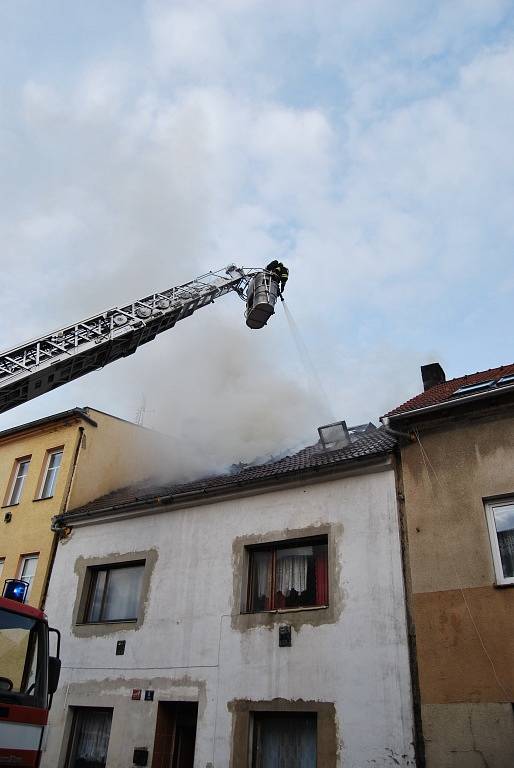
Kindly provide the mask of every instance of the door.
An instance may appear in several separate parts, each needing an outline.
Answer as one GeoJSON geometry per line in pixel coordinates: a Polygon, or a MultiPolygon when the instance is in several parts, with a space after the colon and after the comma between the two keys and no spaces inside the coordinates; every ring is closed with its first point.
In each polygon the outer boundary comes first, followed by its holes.
{"type": "Polygon", "coordinates": [[[158,705],[156,728],[152,764],[152,768],[193,768],[195,750],[198,704],[190,702],[161,702],[158,705]]]}

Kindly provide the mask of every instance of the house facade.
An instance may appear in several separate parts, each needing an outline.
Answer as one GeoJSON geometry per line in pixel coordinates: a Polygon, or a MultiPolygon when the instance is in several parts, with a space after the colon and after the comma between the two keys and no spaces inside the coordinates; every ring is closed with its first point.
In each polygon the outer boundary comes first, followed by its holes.
{"type": "Polygon", "coordinates": [[[424,391],[386,416],[388,427],[397,431],[401,444],[401,471],[398,483],[404,497],[402,513],[405,519],[410,567],[410,585],[416,636],[422,718],[427,768],[511,768],[514,764],[514,446],[514,366],[506,366],[447,381],[441,366],[436,363],[422,367],[424,391]]]}
{"type": "Polygon", "coordinates": [[[28,582],[28,603],[36,607],[43,606],[57,539],[51,529],[51,519],[68,508],[84,504],[99,495],[122,485],[135,477],[142,478],[154,470],[163,439],[151,431],[91,408],[76,408],[0,432],[0,495],[2,506],[0,513],[0,586],[7,579],[18,578],[28,582]]]}
{"type": "Polygon", "coordinates": [[[283,764],[305,768],[414,766],[414,724],[392,440],[383,430],[375,430],[326,447],[319,443],[286,459],[185,485],[137,484],[60,515],[55,522],[62,532],[48,594],[47,611],[62,632],[63,666],[60,687],[54,698],[42,768],[153,766],[157,768],[266,768],[283,764]]]}

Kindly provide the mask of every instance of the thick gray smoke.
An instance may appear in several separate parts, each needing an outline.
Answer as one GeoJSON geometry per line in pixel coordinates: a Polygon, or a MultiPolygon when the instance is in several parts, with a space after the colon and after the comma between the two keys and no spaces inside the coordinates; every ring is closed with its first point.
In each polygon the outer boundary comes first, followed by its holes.
{"type": "Polygon", "coordinates": [[[289,367],[294,351],[282,316],[272,317],[268,327],[260,331],[251,331],[244,324],[243,303],[227,297],[228,308],[219,306],[210,307],[180,323],[169,333],[138,353],[138,376],[127,382],[121,367],[117,373],[132,392],[134,402],[140,397],[146,408],[144,424],[170,435],[171,439],[156,473],[168,479],[187,479],[225,470],[233,463],[268,459],[286,450],[297,448],[315,439],[315,426],[328,418],[323,403],[310,389],[304,377],[296,379],[285,372],[284,361],[289,367]]]}

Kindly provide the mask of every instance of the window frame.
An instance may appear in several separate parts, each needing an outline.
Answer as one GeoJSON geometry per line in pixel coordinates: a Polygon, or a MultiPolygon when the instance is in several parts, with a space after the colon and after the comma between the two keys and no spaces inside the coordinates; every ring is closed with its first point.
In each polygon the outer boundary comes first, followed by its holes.
{"type": "Polygon", "coordinates": [[[242,613],[252,615],[326,609],[330,606],[330,583],[328,562],[329,558],[329,534],[319,534],[319,535],[272,541],[249,545],[245,547],[247,558],[245,573],[246,581],[246,594],[242,613]],[[327,599],[325,603],[296,606],[275,607],[275,599],[276,553],[280,550],[292,549],[297,547],[312,546],[319,546],[323,544],[326,548],[327,570],[327,581],[326,585],[327,599]],[[254,552],[271,552],[272,558],[271,566],[273,590],[271,596],[271,609],[256,609],[252,607],[253,566],[254,560],[253,556],[254,552]]]}
{"type": "Polygon", "coordinates": [[[3,507],[8,507],[17,506],[21,502],[22,496],[32,457],[32,455],[27,455],[15,459],[10,479],[5,496],[3,507]],[[23,480],[19,493],[18,500],[13,502],[13,497],[16,484],[19,477],[19,470],[22,464],[27,464],[27,470],[26,474],[22,476],[23,480]]]}
{"type": "Polygon", "coordinates": [[[54,497],[58,478],[59,471],[62,465],[62,460],[64,452],[64,446],[61,446],[48,450],[45,457],[41,478],[39,486],[39,491],[37,496],[37,500],[46,500],[54,497]],[[44,490],[49,472],[54,470],[50,470],[50,463],[53,456],[59,454],[61,455],[61,460],[58,467],[55,470],[53,485],[51,495],[43,495],[44,490]]]}
{"type": "Polygon", "coordinates": [[[503,506],[510,506],[514,505],[514,496],[510,496],[495,500],[490,500],[485,502],[486,517],[496,579],[496,584],[502,586],[514,585],[514,576],[505,578],[502,564],[494,511],[495,508],[503,506]]]}
{"type": "Polygon", "coordinates": [[[39,561],[40,552],[34,552],[21,555],[18,566],[18,574],[17,578],[21,580],[26,582],[26,578],[23,577],[23,571],[25,563],[30,560],[36,560],[36,566],[33,574],[30,578],[29,585],[26,594],[25,599],[28,603],[32,588],[35,578],[39,561]]]}
{"type": "Polygon", "coordinates": [[[86,581],[86,596],[80,624],[87,626],[92,625],[99,625],[127,623],[135,624],[139,621],[141,605],[141,595],[143,587],[143,582],[146,565],[146,559],[139,559],[137,560],[102,564],[97,566],[91,566],[87,568],[86,581]],[[105,603],[108,585],[109,573],[115,570],[131,568],[142,567],[140,590],[137,602],[137,615],[135,617],[127,618],[103,619],[102,615],[105,603]],[[107,572],[106,581],[102,596],[100,612],[100,617],[97,621],[88,619],[94,597],[97,582],[98,574],[105,571],[107,572]]]}

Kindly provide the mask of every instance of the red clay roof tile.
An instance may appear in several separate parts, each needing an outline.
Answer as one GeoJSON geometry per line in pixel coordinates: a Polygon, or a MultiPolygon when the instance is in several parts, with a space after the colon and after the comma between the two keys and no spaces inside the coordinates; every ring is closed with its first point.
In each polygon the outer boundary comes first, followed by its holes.
{"type": "Polygon", "coordinates": [[[432,387],[426,391],[419,394],[387,413],[386,416],[394,416],[407,413],[414,410],[424,408],[429,406],[438,405],[450,400],[453,394],[462,386],[483,383],[489,380],[496,380],[504,376],[510,375],[514,374],[514,364],[507,365],[470,374],[457,378],[452,379],[432,387]]]}

